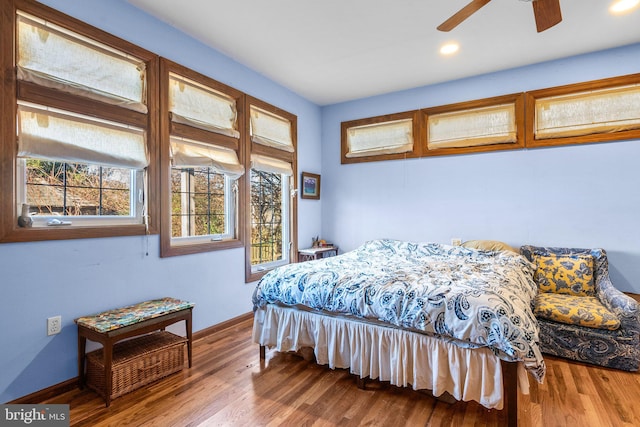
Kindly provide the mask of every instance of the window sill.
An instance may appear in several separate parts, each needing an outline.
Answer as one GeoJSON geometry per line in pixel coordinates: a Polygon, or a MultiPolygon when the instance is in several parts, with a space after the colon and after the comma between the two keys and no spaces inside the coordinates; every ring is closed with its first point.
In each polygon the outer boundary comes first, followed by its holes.
{"type": "Polygon", "coordinates": [[[242,241],[237,239],[188,244],[172,245],[168,239],[161,239],[161,251],[160,256],[163,257],[179,256],[199,253],[203,253],[221,250],[244,247],[242,241]]]}
{"type": "Polygon", "coordinates": [[[13,227],[0,237],[0,243],[41,241],[78,239],[143,235],[147,233],[144,225],[140,224],[135,225],[129,225],[102,227],[59,226],[57,227],[35,227],[27,228],[13,227]]]}

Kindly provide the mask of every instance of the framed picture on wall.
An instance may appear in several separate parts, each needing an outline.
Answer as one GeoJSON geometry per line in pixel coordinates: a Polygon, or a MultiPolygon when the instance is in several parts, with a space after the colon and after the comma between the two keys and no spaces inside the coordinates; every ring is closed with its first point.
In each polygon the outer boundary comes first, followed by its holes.
{"type": "Polygon", "coordinates": [[[321,177],[317,174],[302,172],[301,183],[302,181],[301,197],[305,199],[320,199],[320,181],[321,177]]]}

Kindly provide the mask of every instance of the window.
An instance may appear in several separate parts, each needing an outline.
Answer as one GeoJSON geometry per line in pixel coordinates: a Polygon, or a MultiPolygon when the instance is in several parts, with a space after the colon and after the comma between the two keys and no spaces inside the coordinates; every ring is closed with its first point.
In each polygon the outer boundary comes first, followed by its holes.
{"type": "Polygon", "coordinates": [[[197,167],[181,166],[174,163],[172,167],[171,178],[171,217],[171,235],[173,239],[187,239],[197,236],[211,236],[211,240],[222,240],[235,238],[235,224],[236,200],[235,194],[237,187],[234,177],[218,172],[218,168],[208,167],[197,167]]]}
{"type": "Polygon", "coordinates": [[[527,145],[531,147],[605,141],[625,139],[634,139],[640,137],[640,74],[632,75],[534,91],[527,93],[528,100],[527,131],[527,145]]]}
{"type": "Polygon", "coordinates": [[[420,134],[418,115],[419,111],[409,111],[411,112],[400,113],[357,120],[342,123],[342,134],[341,138],[342,152],[342,164],[350,163],[418,157],[420,153],[420,144],[416,143],[420,134]]]}
{"type": "Polygon", "coordinates": [[[426,138],[425,156],[440,155],[518,148],[524,147],[524,98],[522,94],[514,94],[497,97],[431,108],[422,110],[425,118],[426,138]]]}
{"type": "Polygon", "coordinates": [[[288,263],[287,249],[288,243],[288,197],[286,197],[288,190],[288,176],[276,173],[251,169],[251,227],[252,231],[251,240],[251,263],[255,271],[267,270],[276,266],[288,263]]]}
{"type": "Polygon", "coordinates": [[[289,183],[292,173],[291,163],[258,155],[252,155],[251,166],[251,257],[252,273],[264,271],[290,262],[289,252],[290,232],[290,187],[289,183]]]}
{"type": "Polygon", "coordinates": [[[247,235],[249,240],[246,244],[246,282],[259,279],[264,273],[278,266],[291,262],[293,253],[297,250],[295,246],[297,232],[296,227],[296,144],[297,120],[295,116],[258,100],[248,97],[247,103],[248,107],[248,162],[251,166],[248,188],[247,235]]]}
{"type": "Polygon", "coordinates": [[[144,208],[144,170],[148,164],[143,131],[72,114],[20,103],[18,107],[18,141],[17,176],[18,200],[28,207],[34,228],[61,224],[74,225],[141,224],[144,208]]]}
{"type": "Polygon", "coordinates": [[[146,89],[155,82],[156,55],[35,2],[3,2],[2,43],[2,140],[0,154],[2,170],[0,209],[4,212],[0,232],[0,241],[42,240],[143,234],[149,231],[149,218],[157,217],[157,208],[147,195],[155,189],[155,166],[156,152],[151,123],[156,121],[154,92],[146,89]]]}
{"type": "Polygon", "coordinates": [[[245,170],[240,161],[242,152],[239,127],[244,96],[235,90],[166,59],[161,59],[162,96],[161,101],[162,116],[166,118],[162,123],[161,156],[163,197],[162,210],[161,253],[163,257],[208,251],[242,246],[242,227],[240,227],[243,210],[240,204],[243,192],[239,182],[243,180],[245,170]]]}

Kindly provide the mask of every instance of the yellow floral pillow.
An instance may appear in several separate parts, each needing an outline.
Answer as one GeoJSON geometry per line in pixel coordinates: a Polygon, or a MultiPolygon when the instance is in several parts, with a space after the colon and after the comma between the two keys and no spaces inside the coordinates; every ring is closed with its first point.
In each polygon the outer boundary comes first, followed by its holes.
{"type": "Polygon", "coordinates": [[[537,267],[534,277],[540,292],[547,292],[561,294],[580,296],[591,296],[595,295],[594,275],[594,259],[591,255],[581,254],[561,255],[551,254],[545,255],[533,254],[532,258],[537,267]]]}
{"type": "Polygon", "coordinates": [[[620,322],[617,316],[609,310],[595,297],[578,296],[549,293],[539,293],[536,298],[534,314],[538,317],[562,323],[600,329],[615,330],[620,327],[620,322]]]}

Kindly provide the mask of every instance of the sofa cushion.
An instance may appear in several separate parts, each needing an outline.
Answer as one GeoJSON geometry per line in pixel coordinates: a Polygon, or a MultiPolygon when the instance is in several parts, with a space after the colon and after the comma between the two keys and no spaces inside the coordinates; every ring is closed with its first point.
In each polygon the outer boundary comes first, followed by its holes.
{"type": "Polygon", "coordinates": [[[620,322],[617,316],[603,305],[596,297],[588,296],[579,296],[551,293],[539,293],[536,298],[534,314],[538,317],[562,323],[600,329],[615,330],[620,327],[620,322]]]}
{"type": "Polygon", "coordinates": [[[586,254],[568,254],[564,255],[552,254],[538,254],[534,253],[532,259],[537,268],[534,276],[535,280],[538,285],[540,292],[547,292],[578,296],[591,296],[595,295],[594,275],[594,261],[593,256],[586,254]]]}

